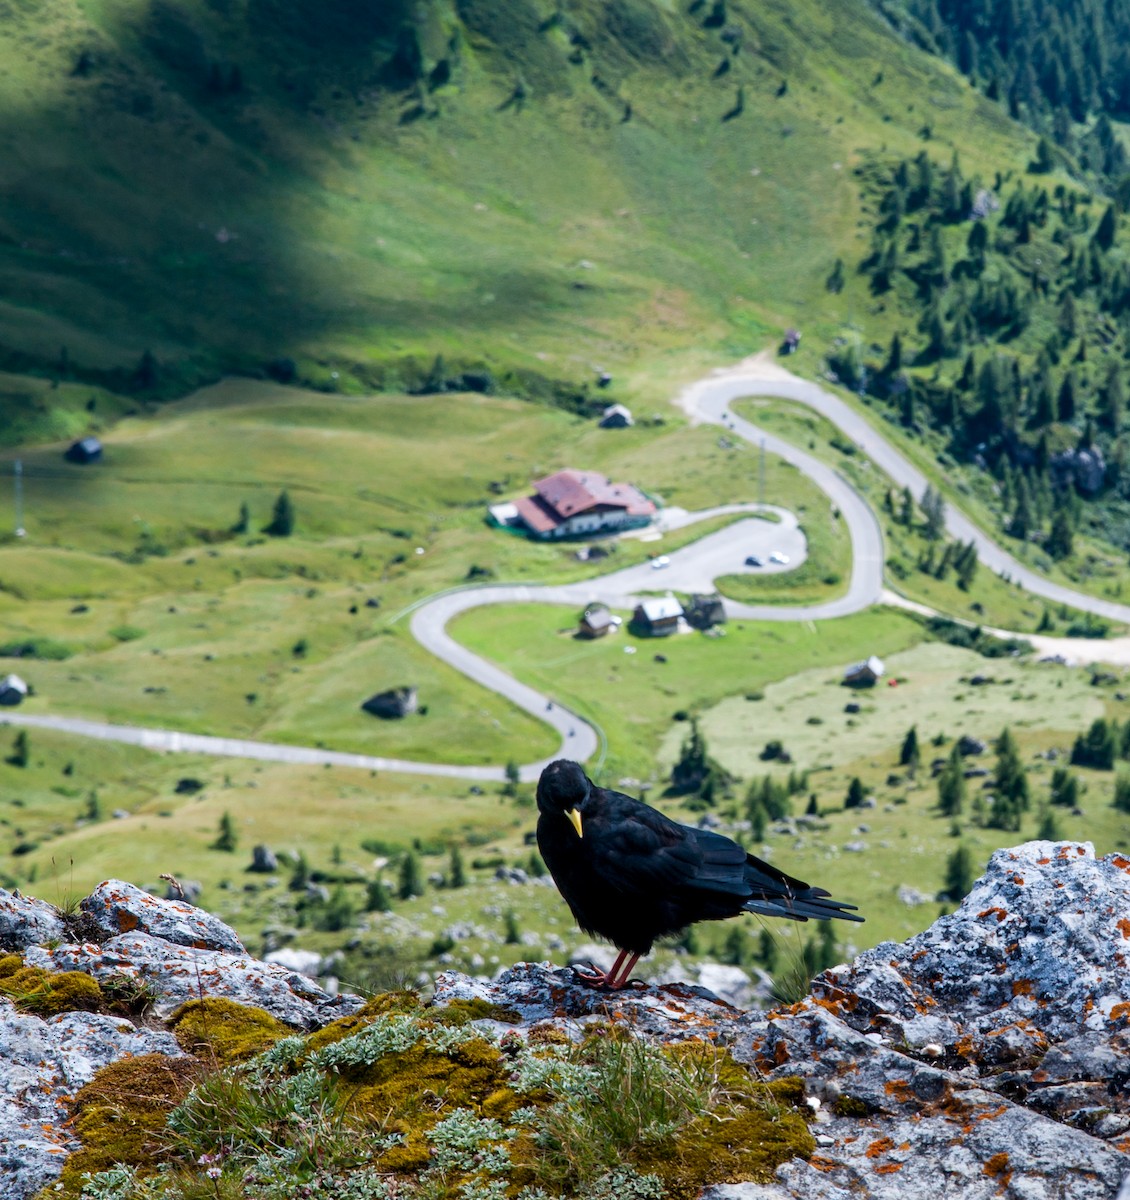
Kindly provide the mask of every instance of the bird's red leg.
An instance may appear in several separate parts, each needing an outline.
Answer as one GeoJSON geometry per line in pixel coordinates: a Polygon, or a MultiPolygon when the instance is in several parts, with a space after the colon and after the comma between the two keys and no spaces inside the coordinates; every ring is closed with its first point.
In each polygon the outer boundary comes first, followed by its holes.
{"type": "MultiPolygon", "coordinates": [[[[611,990],[618,990],[623,988],[627,985],[628,979],[640,956],[633,953],[620,973],[619,979],[616,978],[617,968],[620,964],[620,959],[614,966],[606,981],[606,986],[611,990]]],[[[626,952],[622,952],[620,958],[622,960],[626,952]]]]}
{"type": "MultiPolygon", "coordinates": [[[[629,951],[620,951],[611,968],[608,972],[597,971],[591,973],[582,971],[574,966],[574,973],[584,982],[594,987],[616,986],[611,983],[629,951]]],[[[635,961],[633,957],[633,966],[635,961]]]]}

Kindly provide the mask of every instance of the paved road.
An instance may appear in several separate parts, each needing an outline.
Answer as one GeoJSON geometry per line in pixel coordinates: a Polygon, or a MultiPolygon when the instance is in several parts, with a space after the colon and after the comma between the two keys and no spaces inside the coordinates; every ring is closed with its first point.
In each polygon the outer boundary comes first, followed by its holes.
{"type": "MultiPolygon", "coordinates": [[[[833,423],[900,487],[908,487],[916,498],[921,497],[930,481],[854,408],[814,383],[786,372],[767,355],[760,355],[690,386],[680,399],[688,411],[707,421],[722,421],[734,399],[756,396],[771,396],[796,401],[810,407],[833,423]]],[[[1129,625],[1130,606],[1094,597],[1047,580],[1018,561],[981,530],[951,502],[946,503],[946,530],[952,537],[976,543],[980,563],[1038,596],[1129,625]]],[[[881,542],[877,570],[870,556],[860,566],[874,584],[882,572],[881,542]]],[[[757,428],[731,415],[730,425],[744,437],[757,428]]],[[[868,556],[874,547],[859,540],[856,524],[851,525],[854,546],[863,545],[868,556]]],[[[800,466],[800,459],[815,461],[795,450],[786,456],[800,466]]],[[[804,466],[825,491],[827,481],[804,466]]],[[[877,534],[879,527],[871,516],[877,534]]]]}
{"type": "MultiPolygon", "coordinates": [[[[452,666],[558,730],[562,755],[586,762],[603,749],[601,730],[457,643],[445,629],[455,615],[486,604],[537,602],[582,608],[595,600],[617,607],[631,607],[645,594],[668,589],[689,592],[711,590],[715,577],[743,572],[745,555],[781,550],[790,556],[789,570],[803,562],[805,543],[793,515],[777,508],[779,523],[749,517],[670,554],[670,565],[661,572],[643,564],[580,583],[557,586],[484,586],[455,589],[411,606],[411,631],[420,643],[452,666]]],[[[883,544],[878,520],[864,499],[833,468],[730,411],[731,403],[743,397],[773,396],[800,402],[820,413],[847,435],[899,486],[920,497],[927,485],[926,478],[853,408],[815,384],[788,373],[765,354],[691,385],[679,399],[694,419],[721,424],[751,443],[760,444],[807,474],[827,495],[852,546],[852,573],[845,596],[825,603],[795,606],[748,605],[725,601],[730,616],[768,620],[811,620],[849,615],[880,601],[883,593],[883,544]]],[[[502,781],[504,768],[429,763],[126,726],[12,711],[0,718],[5,723],[49,728],[166,751],[214,754],[293,763],[328,764],[484,781],[502,781]]],[[[946,526],[951,536],[976,543],[981,563],[1049,600],[1130,624],[1130,607],[1089,596],[1044,580],[1004,551],[958,510],[947,503],[946,526]]],[[[1040,651],[1066,653],[1072,662],[1130,659],[1130,644],[1042,638],[1040,651]]],[[[729,505],[697,514],[669,513],[670,530],[713,515],[757,511],[757,505],[729,505]]],[[[535,780],[548,759],[521,767],[522,779],[535,780]]]]}

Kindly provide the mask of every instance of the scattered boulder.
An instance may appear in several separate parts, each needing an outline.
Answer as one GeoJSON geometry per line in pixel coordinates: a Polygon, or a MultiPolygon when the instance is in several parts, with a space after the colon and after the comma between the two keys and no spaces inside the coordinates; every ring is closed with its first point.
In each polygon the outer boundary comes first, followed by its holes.
{"type": "Polygon", "coordinates": [[[168,882],[165,892],[165,900],[179,900],[189,905],[196,906],[203,892],[203,884],[196,880],[187,880],[181,881],[177,880],[168,882]]]}
{"type": "Polygon", "coordinates": [[[259,844],[252,848],[252,862],[248,868],[249,872],[268,874],[273,873],[278,870],[278,858],[269,847],[263,844],[259,844]]]}
{"type": "Polygon", "coordinates": [[[411,686],[402,686],[384,691],[373,695],[361,705],[363,710],[382,719],[399,719],[417,711],[419,706],[416,687],[411,686]]]}
{"type": "Polygon", "coordinates": [[[963,756],[976,756],[984,753],[987,747],[986,742],[971,735],[963,734],[957,743],[959,754],[963,756]]]}
{"type": "Polygon", "coordinates": [[[528,881],[528,875],[523,869],[503,866],[501,866],[496,869],[494,878],[499,881],[514,885],[525,885],[528,881]]]}
{"type": "Polygon", "coordinates": [[[23,896],[19,891],[0,891],[0,951],[21,951],[31,945],[64,939],[65,927],[62,917],[54,907],[41,900],[23,896]]]}
{"type": "Polygon", "coordinates": [[[1073,485],[1084,494],[1093,495],[1104,487],[1106,465],[1102,451],[1098,445],[1083,448],[1069,449],[1050,457],[1049,466],[1056,486],[1061,488],[1073,485]]]}
{"type": "Polygon", "coordinates": [[[79,910],[85,921],[84,934],[107,940],[121,934],[137,932],[174,944],[246,955],[246,949],[233,930],[213,915],[179,899],[167,897],[163,900],[129,883],[111,879],[102,883],[80,903],[79,910]]]}

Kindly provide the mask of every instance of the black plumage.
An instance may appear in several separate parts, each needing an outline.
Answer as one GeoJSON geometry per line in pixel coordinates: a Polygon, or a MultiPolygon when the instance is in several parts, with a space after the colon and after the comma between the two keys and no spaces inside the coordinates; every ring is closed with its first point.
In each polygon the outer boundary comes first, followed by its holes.
{"type": "Polygon", "coordinates": [[[543,771],[537,787],[539,850],[557,886],[582,930],[611,941],[621,952],[610,972],[587,976],[592,982],[613,988],[623,987],[638,957],[648,954],[657,939],[678,933],[695,922],[730,918],[746,912],[801,921],[835,918],[861,922],[852,905],[830,899],[829,893],[792,877],[747,852],[738,843],[718,833],[680,824],[627,794],[595,786],[576,762],[562,759],[550,763],[543,771]]]}

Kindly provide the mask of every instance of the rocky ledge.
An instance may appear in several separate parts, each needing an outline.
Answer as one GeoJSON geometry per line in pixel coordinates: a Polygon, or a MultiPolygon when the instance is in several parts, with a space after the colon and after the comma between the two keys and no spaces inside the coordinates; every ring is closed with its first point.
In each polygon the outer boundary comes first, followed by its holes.
{"type": "MultiPolygon", "coordinates": [[[[935,1197],[1089,1200],[1130,1200],[1130,859],[1117,854],[1096,860],[1090,844],[1033,842],[998,853],[959,910],[902,944],[885,943],[818,977],[807,999],[785,1010],[742,1012],[698,986],[639,984],[612,996],[578,984],[571,970],[523,963],[488,983],[451,972],[438,977],[433,1007],[478,1000],[507,1012],[507,1037],[552,1023],[572,1038],[594,1021],[620,1022],[637,1037],[663,1043],[707,1038],[766,1079],[803,1079],[817,1151],[779,1166],[774,1182],[718,1184],[705,1190],[704,1200],[833,1200],[935,1197]]],[[[308,978],[249,957],[233,931],[202,911],[114,881],[102,885],[70,915],[22,895],[0,891],[0,1200],[24,1200],[57,1178],[77,1142],[68,1121],[70,1100],[102,1068],[127,1055],[184,1053],[163,1021],[185,1000],[216,996],[265,1010],[295,1031],[316,1029],[361,1007],[359,998],[328,995],[308,978]],[[31,994],[55,996],[57,1007],[20,1003],[31,994]],[[75,1011],[59,1011],[72,996],[75,1011]]]]}

